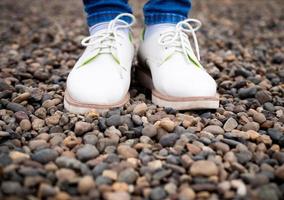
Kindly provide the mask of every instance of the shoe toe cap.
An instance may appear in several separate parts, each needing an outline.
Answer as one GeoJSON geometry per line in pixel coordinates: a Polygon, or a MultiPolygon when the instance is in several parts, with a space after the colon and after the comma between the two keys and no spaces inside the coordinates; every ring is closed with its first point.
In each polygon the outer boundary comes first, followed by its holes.
{"type": "Polygon", "coordinates": [[[67,90],[72,99],[81,103],[103,105],[109,105],[114,104],[120,101],[124,98],[127,93],[129,85],[128,81],[122,80],[120,76],[116,73],[109,73],[106,71],[92,71],[88,72],[88,70],[79,70],[70,73],[67,80],[67,90]]]}
{"type": "Polygon", "coordinates": [[[156,78],[160,80],[154,80],[154,84],[157,86],[156,89],[166,95],[176,97],[208,97],[216,95],[216,90],[217,86],[215,80],[204,70],[199,68],[193,67],[188,67],[178,71],[174,67],[170,67],[166,70],[161,70],[160,77],[156,78]]]}

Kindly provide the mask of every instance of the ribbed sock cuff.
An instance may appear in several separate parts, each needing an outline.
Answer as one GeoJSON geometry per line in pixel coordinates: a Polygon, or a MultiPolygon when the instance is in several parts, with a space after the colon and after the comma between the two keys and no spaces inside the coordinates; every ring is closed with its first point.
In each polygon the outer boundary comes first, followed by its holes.
{"type": "Polygon", "coordinates": [[[169,23],[176,24],[181,21],[186,19],[187,17],[180,15],[169,13],[155,13],[153,14],[149,14],[145,15],[145,24],[147,25],[151,25],[165,23],[169,23]]]}
{"type": "MultiPolygon", "coordinates": [[[[97,12],[93,14],[92,14],[87,17],[88,25],[90,27],[94,26],[96,24],[104,22],[108,22],[112,20],[117,16],[120,14],[124,13],[122,12],[105,11],[103,12],[97,12]]],[[[127,17],[124,17],[121,19],[127,22],[130,23],[130,19],[127,17]]]]}

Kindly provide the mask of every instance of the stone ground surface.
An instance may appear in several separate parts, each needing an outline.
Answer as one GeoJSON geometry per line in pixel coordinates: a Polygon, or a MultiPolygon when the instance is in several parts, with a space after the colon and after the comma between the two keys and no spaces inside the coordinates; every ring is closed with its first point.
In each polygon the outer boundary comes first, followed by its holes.
{"type": "MultiPolygon", "coordinates": [[[[0,142],[0,199],[55,199],[59,200],[76,199],[105,199],[109,200],[150,199],[154,200],[167,199],[246,199],[279,200],[284,198],[284,101],[283,97],[284,63],[284,3],[280,0],[195,0],[192,16],[201,20],[204,25],[198,34],[202,52],[203,63],[218,83],[221,96],[221,105],[217,111],[203,111],[177,112],[169,108],[159,108],[152,104],[149,98],[134,80],[131,91],[131,101],[124,108],[113,110],[99,117],[94,111],[83,116],[69,113],[64,110],[62,102],[64,93],[66,77],[83,49],[80,45],[80,40],[88,34],[83,15],[81,1],[75,0],[58,1],[30,0],[1,0],[0,5],[0,142]]],[[[135,36],[140,34],[142,18],[135,28],[135,36]]],[[[141,1],[136,1],[137,6],[143,7],[141,1]]]]}

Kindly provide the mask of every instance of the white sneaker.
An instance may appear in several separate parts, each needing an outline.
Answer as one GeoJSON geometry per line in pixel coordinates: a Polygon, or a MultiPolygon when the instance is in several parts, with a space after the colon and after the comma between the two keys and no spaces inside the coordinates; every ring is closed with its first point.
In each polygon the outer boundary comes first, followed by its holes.
{"type": "Polygon", "coordinates": [[[129,101],[129,96],[128,92],[130,84],[130,76],[132,63],[134,55],[134,47],[131,40],[131,34],[129,29],[135,22],[135,16],[125,13],[117,16],[114,20],[110,21],[107,28],[97,31],[92,35],[82,40],[82,45],[86,46],[86,49],[69,74],[67,81],[67,86],[65,94],[64,103],[65,108],[70,112],[83,114],[92,110],[100,112],[110,109],[110,108],[122,106],[129,101]],[[130,24],[122,20],[123,17],[129,17],[132,21],[130,24]]]}
{"type": "Polygon", "coordinates": [[[201,27],[201,22],[193,19],[188,19],[178,23],[177,25],[162,26],[148,36],[144,40],[139,48],[138,57],[140,67],[136,70],[138,80],[146,87],[152,90],[152,101],[153,103],[162,107],[171,107],[177,110],[202,109],[215,109],[219,107],[219,98],[216,92],[216,82],[206,71],[199,62],[200,59],[198,43],[196,38],[195,31],[201,27]],[[193,51],[188,36],[191,32],[194,41],[197,57],[193,51]],[[193,28],[190,24],[192,22],[196,23],[197,27],[193,28]]]}

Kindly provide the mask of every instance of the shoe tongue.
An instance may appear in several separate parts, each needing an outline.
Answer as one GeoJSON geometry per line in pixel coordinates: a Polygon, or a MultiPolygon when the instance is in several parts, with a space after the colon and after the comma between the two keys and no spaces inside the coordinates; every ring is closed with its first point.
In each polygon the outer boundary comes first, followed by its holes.
{"type": "Polygon", "coordinates": [[[157,33],[161,33],[171,31],[175,31],[176,29],[176,24],[166,23],[161,23],[163,24],[159,24],[147,26],[145,34],[145,38],[146,38],[152,35],[157,33]]]}
{"type": "MultiPolygon", "coordinates": [[[[108,29],[109,23],[110,22],[103,22],[101,23],[95,24],[95,25],[89,28],[90,35],[92,35],[98,32],[102,32],[108,29]]],[[[122,33],[128,34],[129,32],[129,28],[126,28],[122,29],[118,29],[119,32],[124,32],[122,33]]],[[[121,25],[123,25],[123,23],[119,21],[117,21],[117,24],[116,22],[115,27],[121,25]]]]}

